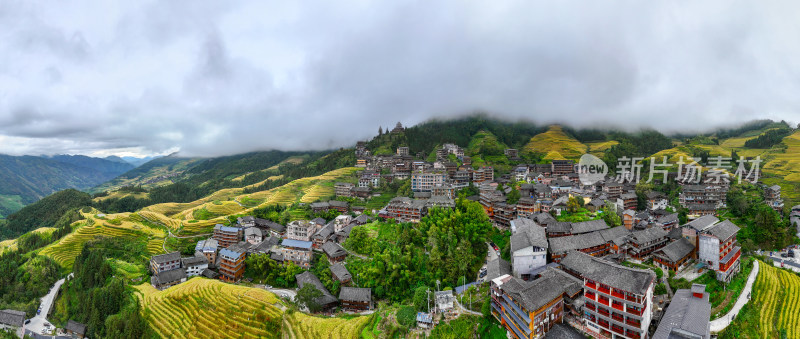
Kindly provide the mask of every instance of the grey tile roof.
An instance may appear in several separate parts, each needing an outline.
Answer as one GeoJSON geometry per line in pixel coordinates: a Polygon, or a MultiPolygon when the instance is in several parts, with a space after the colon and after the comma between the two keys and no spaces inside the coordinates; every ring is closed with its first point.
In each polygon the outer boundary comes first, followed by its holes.
{"type": "Polygon", "coordinates": [[[325,225],[327,223],[326,220],[320,217],[313,219],[309,222],[314,223],[317,225],[325,225]]]}
{"type": "Polygon", "coordinates": [[[740,229],[740,228],[727,219],[711,227],[706,229],[705,231],[723,241],[735,235],[740,229]]]}
{"type": "Polygon", "coordinates": [[[574,250],[578,250],[597,246],[623,238],[631,232],[623,227],[617,227],[599,231],[575,235],[560,237],[549,238],[550,251],[551,253],[558,254],[565,253],[574,250]]]}
{"type": "Polygon", "coordinates": [[[174,261],[179,260],[181,259],[180,254],[180,252],[175,251],[177,252],[165,253],[167,254],[158,255],[151,257],[151,261],[157,263],[155,264],[160,264],[174,261]]]}
{"type": "Polygon", "coordinates": [[[487,274],[485,280],[490,281],[501,276],[508,274],[508,275],[512,274],[512,270],[510,264],[506,261],[499,257],[494,260],[487,262],[487,274]]]}
{"type": "Polygon", "coordinates": [[[349,203],[348,203],[344,201],[332,200],[327,203],[329,203],[331,207],[336,207],[349,208],[349,203]]]}
{"type": "Polygon", "coordinates": [[[86,328],[87,326],[81,323],[77,322],[73,320],[69,320],[65,327],[65,330],[82,335],[86,333],[86,328]]]}
{"type": "Polygon", "coordinates": [[[693,297],[691,289],[681,289],[676,292],[668,307],[665,311],[656,331],[653,336],[653,339],[688,338],[699,338],[706,339],[710,338],[710,321],[711,305],[709,302],[709,294],[704,292],[702,298],[693,297]]]}
{"type": "Polygon", "coordinates": [[[671,213],[666,215],[660,216],[655,220],[660,223],[664,224],[677,223],[678,221],[678,213],[671,213]]]}
{"type": "Polygon", "coordinates": [[[295,276],[299,288],[301,288],[307,284],[312,284],[317,290],[321,291],[323,295],[315,300],[318,304],[323,306],[338,302],[338,299],[331,294],[324,286],[318,278],[310,271],[306,271],[295,276]]]}
{"type": "Polygon", "coordinates": [[[634,193],[624,193],[620,195],[620,199],[625,200],[633,199],[637,199],[637,195],[634,193]]]}
{"type": "Polygon", "coordinates": [[[16,327],[22,327],[24,323],[25,317],[25,312],[14,310],[6,309],[0,311],[0,324],[16,327]]]}
{"type": "Polygon", "coordinates": [[[254,227],[250,227],[246,229],[244,234],[245,234],[246,237],[254,236],[257,237],[263,237],[262,231],[258,228],[254,227]]]}
{"type": "Polygon", "coordinates": [[[707,211],[716,210],[716,205],[712,203],[704,203],[702,204],[698,203],[694,203],[692,204],[688,204],[687,207],[690,211],[695,210],[707,211]]]}
{"type": "Polygon", "coordinates": [[[219,274],[210,269],[206,268],[201,274],[203,276],[210,279],[216,279],[219,275],[219,274]]]}
{"type": "Polygon", "coordinates": [[[510,296],[514,301],[522,306],[530,312],[537,310],[547,304],[551,301],[562,296],[567,288],[573,285],[580,289],[580,284],[564,275],[558,274],[550,270],[544,272],[540,278],[530,281],[513,278],[499,287],[510,296]]]}
{"type": "Polygon", "coordinates": [[[341,300],[353,301],[362,302],[371,302],[371,289],[369,288],[343,287],[341,287],[339,298],[341,300]]]}
{"type": "Polygon", "coordinates": [[[551,221],[551,222],[546,225],[547,229],[546,228],[547,233],[570,233],[572,229],[572,224],[568,222],[551,221]]]}
{"type": "Polygon", "coordinates": [[[268,228],[274,231],[279,233],[284,232],[286,227],[285,226],[270,220],[258,218],[256,218],[255,221],[256,226],[264,228],[268,228]]]}
{"type": "Polygon", "coordinates": [[[516,231],[510,238],[511,250],[512,252],[531,246],[539,247],[545,250],[548,246],[547,237],[546,239],[545,229],[537,224],[532,220],[523,218],[519,218],[511,221],[516,231]]]}
{"type": "Polygon", "coordinates": [[[676,240],[672,242],[660,249],[657,253],[661,253],[672,262],[676,262],[683,258],[694,250],[694,246],[688,239],[681,237],[676,240]]]}
{"type": "Polygon", "coordinates": [[[634,243],[639,244],[643,244],[667,237],[667,232],[660,227],[652,227],[644,230],[631,233],[631,238],[634,243]]]}
{"type": "Polygon", "coordinates": [[[649,270],[636,269],[618,265],[600,258],[596,258],[584,253],[576,251],[572,251],[561,261],[561,265],[570,270],[577,272],[583,277],[616,288],[642,295],[644,295],[650,286],[655,280],[655,273],[649,270]]]}
{"type": "Polygon", "coordinates": [[[334,225],[330,222],[311,237],[315,239],[327,240],[334,232],[334,225]]]}
{"type": "Polygon", "coordinates": [[[698,218],[684,225],[685,227],[689,227],[694,229],[700,231],[704,230],[719,221],[719,219],[712,215],[706,215],[698,218]]]}
{"type": "Polygon", "coordinates": [[[337,263],[335,264],[330,266],[330,269],[333,275],[341,281],[345,281],[350,280],[352,279],[352,275],[350,273],[342,263],[337,263]]]}
{"type": "Polygon", "coordinates": [[[556,323],[546,333],[544,337],[546,339],[584,339],[587,338],[575,329],[568,325],[564,323],[556,323]]]}
{"type": "Polygon", "coordinates": [[[336,257],[345,256],[347,253],[344,248],[340,245],[332,241],[328,241],[323,244],[322,249],[325,254],[330,258],[336,257]]]}
{"type": "Polygon", "coordinates": [[[582,222],[572,223],[572,228],[571,230],[572,234],[578,234],[591,232],[610,228],[603,219],[598,219],[596,220],[586,221],[582,222]]]}
{"type": "Polygon", "coordinates": [[[151,281],[152,285],[161,285],[175,282],[187,278],[186,268],[173,269],[175,270],[164,271],[152,276],[151,281]]]}
{"type": "Polygon", "coordinates": [[[186,267],[190,266],[208,264],[208,260],[206,257],[202,255],[198,255],[198,256],[189,257],[181,259],[182,263],[183,266],[186,267]]]}

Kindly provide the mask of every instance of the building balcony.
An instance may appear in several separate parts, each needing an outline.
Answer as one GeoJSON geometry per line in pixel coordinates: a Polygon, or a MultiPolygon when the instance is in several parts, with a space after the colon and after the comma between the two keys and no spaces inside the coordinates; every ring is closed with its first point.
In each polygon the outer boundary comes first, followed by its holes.
{"type": "Polygon", "coordinates": [[[631,308],[627,308],[626,312],[627,312],[631,314],[641,317],[643,315],[644,311],[644,309],[640,310],[638,310],[631,308]]]}
{"type": "Polygon", "coordinates": [[[613,313],[611,317],[614,320],[620,322],[624,322],[624,317],[616,313],[613,313]]]}
{"type": "Polygon", "coordinates": [[[609,311],[605,309],[601,308],[599,308],[598,311],[598,313],[604,316],[609,317],[610,315],[609,311]]]}
{"type": "Polygon", "coordinates": [[[620,303],[614,302],[612,304],[612,308],[616,309],[620,311],[624,311],[624,305],[620,303]]]}
{"type": "Polygon", "coordinates": [[[585,295],[585,297],[591,300],[596,300],[596,296],[595,293],[587,291],[584,295],[585,295]]]}
{"type": "Polygon", "coordinates": [[[593,282],[590,281],[586,283],[586,286],[593,289],[596,289],[596,284],[593,282]]]}
{"type": "Polygon", "coordinates": [[[623,328],[615,325],[614,324],[611,328],[613,332],[617,333],[622,335],[625,332],[623,328]]]}
{"type": "Polygon", "coordinates": [[[621,299],[624,299],[624,294],[616,290],[612,290],[611,295],[621,299]]]}
{"type": "Polygon", "coordinates": [[[610,294],[610,289],[606,287],[600,286],[597,290],[601,292],[606,294],[610,294]]]}
{"type": "Polygon", "coordinates": [[[609,306],[609,299],[601,297],[597,300],[597,302],[606,306],[609,306]]]}
{"type": "Polygon", "coordinates": [[[627,325],[639,328],[641,327],[641,321],[634,319],[629,318],[625,320],[625,322],[627,325]]]}
{"type": "Polygon", "coordinates": [[[592,304],[586,304],[586,308],[592,311],[596,311],[596,307],[592,304]]]}
{"type": "Polygon", "coordinates": [[[625,335],[631,338],[638,339],[640,338],[640,334],[637,332],[629,330],[627,330],[625,335]]]}

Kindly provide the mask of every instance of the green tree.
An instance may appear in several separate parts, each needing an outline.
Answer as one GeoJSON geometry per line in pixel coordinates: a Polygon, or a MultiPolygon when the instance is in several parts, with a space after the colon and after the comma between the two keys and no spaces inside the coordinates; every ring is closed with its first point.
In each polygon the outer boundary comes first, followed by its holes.
{"type": "Polygon", "coordinates": [[[305,284],[297,293],[295,298],[295,302],[308,308],[309,311],[313,312],[317,312],[321,310],[321,306],[317,301],[317,299],[323,296],[323,293],[319,290],[312,284],[305,284]]]}
{"type": "Polygon", "coordinates": [[[414,306],[417,311],[427,311],[428,303],[428,288],[425,286],[418,286],[415,290],[413,298],[413,302],[414,306]]]}
{"type": "Polygon", "coordinates": [[[603,210],[603,220],[611,227],[619,226],[623,223],[620,218],[610,205],[608,201],[606,201],[604,206],[602,210],[603,210]]]}
{"type": "Polygon", "coordinates": [[[511,191],[507,196],[507,203],[510,204],[516,204],[519,200],[521,197],[520,192],[515,188],[514,187],[511,191]]]}
{"type": "Polygon", "coordinates": [[[577,213],[580,208],[580,206],[575,196],[571,196],[568,198],[567,205],[567,211],[571,213],[577,213]]]}

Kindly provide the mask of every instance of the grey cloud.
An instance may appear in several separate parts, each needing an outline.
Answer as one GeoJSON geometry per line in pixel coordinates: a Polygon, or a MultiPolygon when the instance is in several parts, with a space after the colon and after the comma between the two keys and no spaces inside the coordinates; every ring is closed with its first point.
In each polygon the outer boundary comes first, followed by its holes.
{"type": "Polygon", "coordinates": [[[793,16],[800,6],[792,2],[646,2],[511,1],[499,3],[447,1],[433,3],[420,1],[331,3],[275,2],[223,3],[209,1],[48,3],[33,1],[8,3],[0,11],[0,152],[13,154],[138,152],[147,154],[179,149],[183,154],[210,156],[273,148],[291,150],[331,148],[350,145],[397,121],[412,125],[433,117],[451,117],[483,109],[502,118],[566,123],[577,126],[654,127],[666,132],[701,130],[764,117],[798,122],[800,57],[799,25],[793,16]]]}

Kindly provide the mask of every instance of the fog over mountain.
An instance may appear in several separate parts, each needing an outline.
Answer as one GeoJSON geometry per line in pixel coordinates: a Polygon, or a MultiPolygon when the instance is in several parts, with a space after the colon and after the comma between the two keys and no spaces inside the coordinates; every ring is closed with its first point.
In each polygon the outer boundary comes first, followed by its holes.
{"type": "Polygon", "coordinates": [[[632,2],[514,1],[503,2],[459,1],[256,2],[180,1],[66,1],[62,2],[8,1],[0,9],[0,154],[75,154],[133,156],[179,153],[189,156],[210,156],[264,149],[303,150],[347,146],[401,120],[407,126],[435,117],[449,117],[484,111],[502,118],[565,123],[575,126],[653,127],[665,132],[706,130],[759,118],[800,122],[800,49],[798,12],[800,3],[784,1],[632,2]]]}

